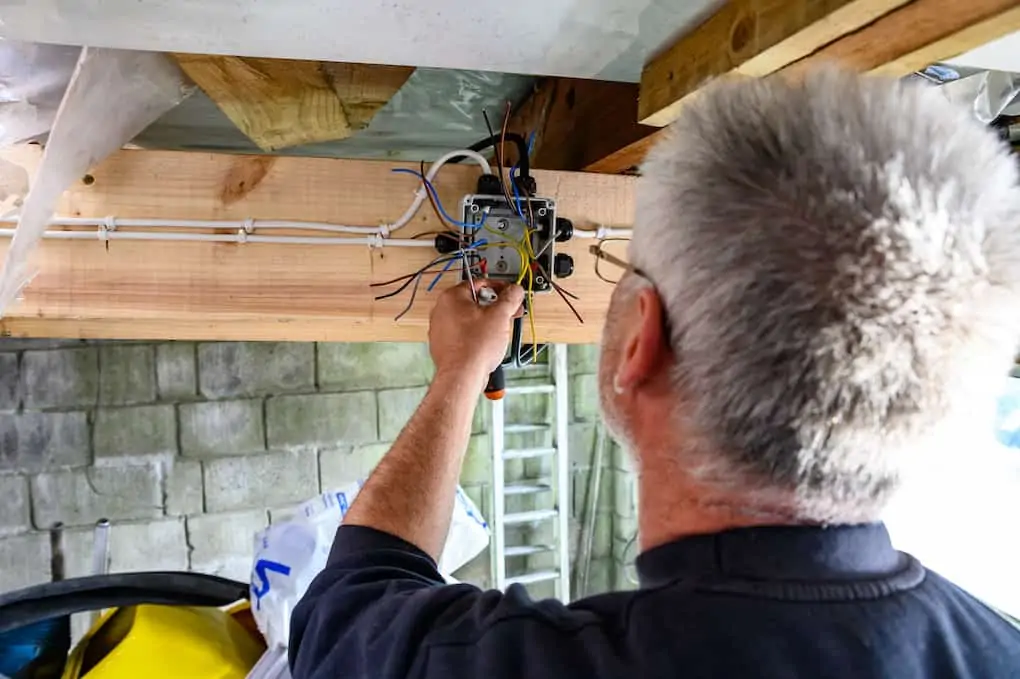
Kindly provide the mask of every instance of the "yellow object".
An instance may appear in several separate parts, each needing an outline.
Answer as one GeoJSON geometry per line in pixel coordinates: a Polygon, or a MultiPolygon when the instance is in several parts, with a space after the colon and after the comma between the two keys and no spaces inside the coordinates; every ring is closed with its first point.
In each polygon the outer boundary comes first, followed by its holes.
{"type": "Polygon", "coordinates": [[[62,679],[134,679],[142,676],[148,679],[244,679],[264,651],[266,647],[228,612],[213,608],[174,606],[141,605],[116,609],[106,613],[79,643],[69,657],[62,679]]]}

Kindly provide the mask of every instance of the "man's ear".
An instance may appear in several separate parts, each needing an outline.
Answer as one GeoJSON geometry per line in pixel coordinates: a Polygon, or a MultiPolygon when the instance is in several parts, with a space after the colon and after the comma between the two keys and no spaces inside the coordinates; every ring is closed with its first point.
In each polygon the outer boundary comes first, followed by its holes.
{"type": "Polygon", "coordinates": [[[614,385],[619,390],[625,391],[640,386],[649,380],[661,375],[664,362],[668,360],[671,352],[666,334],[664,319],[664,310],[661,300],[654,288],[646,287],[637,293],[635,302],[628,320],[629,329],[625,331],[625,340],[622,346],[622,354],[614,385]]]}

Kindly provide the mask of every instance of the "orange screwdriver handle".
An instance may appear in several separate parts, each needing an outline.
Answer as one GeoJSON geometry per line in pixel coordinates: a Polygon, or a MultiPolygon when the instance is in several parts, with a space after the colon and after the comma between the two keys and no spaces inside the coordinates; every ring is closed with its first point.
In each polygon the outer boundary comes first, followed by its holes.
{"type": "Polygon", "coordinates": [[[501,400],[505,394],[505,374],[502,366],[498,366],[489,376],[488,381],[484,392],[487,399],[492,400],[501,400]]]}

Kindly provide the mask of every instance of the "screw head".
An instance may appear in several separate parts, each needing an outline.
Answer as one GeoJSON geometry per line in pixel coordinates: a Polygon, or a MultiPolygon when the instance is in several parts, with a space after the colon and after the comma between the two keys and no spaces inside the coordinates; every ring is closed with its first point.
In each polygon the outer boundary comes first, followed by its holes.
{"type": "Polygon", "coordinates": [[[505,219],[501,219],[497,221],[497,229],[501,231],[506,231],[509,226],[509,221],[505,219]]]}

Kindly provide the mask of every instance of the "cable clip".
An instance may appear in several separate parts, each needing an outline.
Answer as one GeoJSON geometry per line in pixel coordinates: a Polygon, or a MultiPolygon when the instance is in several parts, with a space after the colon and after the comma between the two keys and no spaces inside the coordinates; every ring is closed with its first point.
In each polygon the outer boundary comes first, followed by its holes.
{"type": "Polygon", "coordinates": [[[384,239],[389,237],[391,233],[390,225],[384,224],[379,227],[379,236],[384,239]]]}
{"type": "Polygon", "coordinates": [[[385,243],[385,238],[380,235],[376,234],[368,237],[367,241],[369,249],[380,249],[384,247],[385,243]]]}
{"type": "Polygon", "coordinates": [[[238,229],[237,235],[237,239],[239,243],[244,244],[248,242],[248,236],[249,232],[247,231],[246,226],[238,229]]]}
{"type": "Polygon", "coordinates": [[[115,216],[105,216],[97,225],[97,235],[98,239],[105,242],[109,240],[109,233],[116,231],[117,226],[115,216]]]}
{"type": "Polygon", "coordinates": [[[247,234],[252,234],[255,229],[255,220],[252,218],[248,218],[244,220],[242,230],[247,234]]]}

